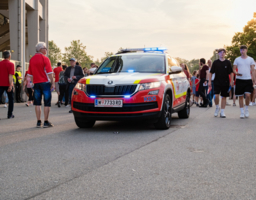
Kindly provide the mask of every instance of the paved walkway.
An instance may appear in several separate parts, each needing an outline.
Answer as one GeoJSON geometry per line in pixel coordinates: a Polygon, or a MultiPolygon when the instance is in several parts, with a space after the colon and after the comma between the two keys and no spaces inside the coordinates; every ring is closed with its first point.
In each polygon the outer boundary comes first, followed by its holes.
{"type": "MultiPolygon", "coordinates": [[[[33,107],[28,108],[21,104],[15,104],[15,119],[8,120],[4,119],[0,120],[0,200],[15,199],[19,200],[24,199],[112,199],[189,199],[201,200],[212,199],[236,199],[240,200],[247,199],[256,200],[256,130],[256,107],[250,107],[250,119],[239,119],[240,112],[238,107],[227,107],[226,111],[227,119],[213,118],[215,108],[191,108],[191,118],[187,120],[179,120],[175,114],[171,129],[164,131],[155,130],[151,124],[108,122],[97,122],[93,129],[78,129],[73,120],[73,115],[68,113],[68,108],[58,108],[53,106],[50,120],[56,127],[48,129],[35,129],[36,121],[33,107]]],[[[5,117],[7,109],[0,105],[0,118],[5,117]]]]}

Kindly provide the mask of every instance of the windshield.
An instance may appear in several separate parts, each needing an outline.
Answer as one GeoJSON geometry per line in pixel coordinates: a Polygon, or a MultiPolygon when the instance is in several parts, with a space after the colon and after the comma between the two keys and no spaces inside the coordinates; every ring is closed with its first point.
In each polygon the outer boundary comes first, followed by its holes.
{"type": "Polygon", "coordinates": [[[136,72],[143,73],[165,73],[165,64],[164,59],[165,61],[165,56],[163,55],[136,55],[132,54],[134,55],[119,55],[110,57],[106,60],[103,63],[97,71],[96,74],[111,73],[116,73],[123,72],[132,73],[136,72]]]}

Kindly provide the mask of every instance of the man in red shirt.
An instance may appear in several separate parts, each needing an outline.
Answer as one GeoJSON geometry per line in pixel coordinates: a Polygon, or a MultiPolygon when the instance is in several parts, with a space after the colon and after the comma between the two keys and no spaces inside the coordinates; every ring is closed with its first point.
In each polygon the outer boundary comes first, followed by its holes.
{"type": "Polygon", "coordinates": [[[3,94],[5,90],[6,91],[8,96],[9,102],[7,118],[10,119],[10,118],[14,118],[13,111],[14,104],[13,93],[13,82],[14,68],[14,64],[10,62],[11,56],[11,55],[8,51],[4,51],[3,54],[4,60],[0,62],[0,96],[1,98],[3,94]]]}
{"type": "Polygon", "coordinates": [[[30,60],[29,64],[28,75],[31,76],[34,84],[34,100],[35,110],[37,118],[37,126],[39,129],[42,125],[41,118],[41,107],[42,95],[44,95],[44,119],[45,117],[44,126],[42,127],[46,128],[49,127],[53,127],[53,124],[48,121],[49,113],[50,113],[51,101],[52,97],[51,90],[54,88],[53,73],[51,66],[51,64],[49,58],[45,56],[47,52],[46,44],[42,42],[39,42],[36,46],[36,52],[37,52],[30,60]]]}
{"type": "Polygon", "coordinates": [[[200,77],[199,90],[199,94],[203,99],[203,104],[199,106],[202,107],[207,107],[208,103],[208,100],[205,93],[204,84],[207,84],[206,76],[207,76],[209,69],[209,68],[206,64],[205,66],[206,60],[203,58],[201,58],[199,63],[200,67],[202,66],[201,70],[199,72],[200,77]]]}
{"type": "MultiPolygon", "coordinates": [[[[55,91],[57,92],[58,96],[58,98],[59,99],[60,92],[59,87],[59,82],[58,84],[59,80],[59,75],[62,70],[62,67],[60,62],[57,63],[57,68],[54,69],[55,83],[55,91]]],[[[60,107],[60,103],[62,103],[58,100],[57,105],[59,106],[57,107],[60,107]]]]}

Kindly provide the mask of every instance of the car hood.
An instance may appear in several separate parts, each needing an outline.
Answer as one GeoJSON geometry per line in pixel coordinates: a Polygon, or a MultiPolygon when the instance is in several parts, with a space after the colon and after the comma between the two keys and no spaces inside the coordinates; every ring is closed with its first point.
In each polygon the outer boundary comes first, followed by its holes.
{"type": "Polygon", "coordinates": [[[110,86],[128,84],[134,84],[143,83],[147,82],[160,81],[164,80],[164,75],[166,74],[142,73],[115,73],[111,74],[98,74],[84,78],[86,79],[86,84],[106,85],[110,86]]]}

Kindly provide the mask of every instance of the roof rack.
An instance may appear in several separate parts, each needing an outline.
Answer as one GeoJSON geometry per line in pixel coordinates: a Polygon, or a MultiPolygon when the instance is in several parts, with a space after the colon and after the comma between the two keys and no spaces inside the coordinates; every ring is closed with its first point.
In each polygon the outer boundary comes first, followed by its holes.
{"type": "Polygon", "coordinates": [[[165,53],[163,52],[167,50],[167,48],[163,47],[148,47],[146,48],[130,48],[122,49],[116,54],[127,53],[136,52],[140,51],[145,52],[160,52],[165,53]]]}

